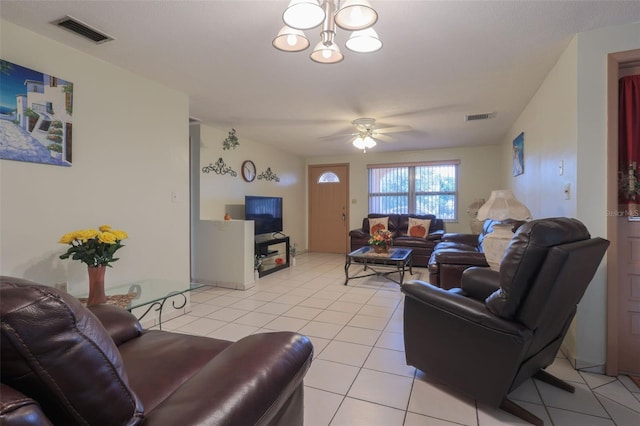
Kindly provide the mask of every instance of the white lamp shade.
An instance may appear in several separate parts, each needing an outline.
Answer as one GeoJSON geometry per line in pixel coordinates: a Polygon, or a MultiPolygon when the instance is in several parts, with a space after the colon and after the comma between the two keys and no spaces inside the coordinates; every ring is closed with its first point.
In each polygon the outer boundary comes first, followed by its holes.
{"type": "Polygon", "coordinates": [[[481,198],[477,199],[475,199],[468,207],[466,212],[472,215],[477,215],[478,212],[481,206],[482,207],[485,203],[485,199],[481,198]]]}
{"type": "Polygon", "coordinates": [[[360,53],[371,53],[381,49],[382,43],[379,39],[376,31],[372,28],[366,28],[368,29],[353,32],[352,34],[345,44],[349,50],[360,53]]]}
{"type": "Polygon", "coordinates": [[[335,23],[343,29],[352,31],[361,30],[370,27],[376,23],[378,18],[377,12],[373,9],[368,0],[346,0],[335,14],[335,23]]]}
{"type": "Polygon", "coordinates": [[[521,220],[527,220],[531,218],[531,214],[528,208],[516,199],[511,190],[492,190],[489,200],[478,210],[477,218],[480,220],[484,220],[489,219],[501,221],[508,219],[521,220]]]}
{"type": "Polygon", "coordinates": [[[321,24],[325,18],[325,12],[319,4],[318,0],[292,0],[283,14],[283,20],[287,26],[297,29],[304,30],[313,28],[321,24]]]}
{"type": "Polygon", "coordinates": [[[291,28],[285,25],[282,28],[272,43],[274,47],[280,50],[288,52],[296,52],[304,50],[309,47],[310,43],[303,32],[299,30],[291,28]]]}
{"type": "Polygon", "coordinates": [[[311,53],[310,58],[314,61],[319,63],[328,64],[332,64],[340,62],[344,59],[343,55],[340,51],[338,46],[334,42],[327,46],[321,40],[315,47],[313,52],[311,53]]]}

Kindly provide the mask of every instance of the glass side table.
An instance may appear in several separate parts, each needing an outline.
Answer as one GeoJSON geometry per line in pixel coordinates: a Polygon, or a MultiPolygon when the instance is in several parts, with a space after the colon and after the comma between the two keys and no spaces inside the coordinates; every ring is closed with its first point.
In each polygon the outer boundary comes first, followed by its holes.
{"type": "MultiPolygon", "coordinates": [[[[206,286],[205,284],[183,281],[156,279],[146,279],[104,289],[107,296],[107,303],[119,306],[131,312],[135,309],[140,308],[146,308],[141,315],[137,317],[140,322],[150,311],[158,312],[158,327],[162,330],[162,313],[166,302],[171,301],[171,306],[175,309],[181,309],[186,306],[188,300],[186,294],[189,292],[206,286]]],[[[88,293],[83,294],[72,294],[80,300],[85,303],[88,293]]]]}

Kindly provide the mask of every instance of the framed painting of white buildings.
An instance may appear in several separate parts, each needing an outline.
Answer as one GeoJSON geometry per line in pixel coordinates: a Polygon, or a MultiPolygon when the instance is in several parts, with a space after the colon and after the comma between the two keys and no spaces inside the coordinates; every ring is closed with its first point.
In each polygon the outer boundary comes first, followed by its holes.
{"type": "Polygon", "coordinates": [[[40,163],[62,166],[72,166],[72,139],[73,83],[58,77],[40,72],[0,59],[0,159],[40,163]]]}

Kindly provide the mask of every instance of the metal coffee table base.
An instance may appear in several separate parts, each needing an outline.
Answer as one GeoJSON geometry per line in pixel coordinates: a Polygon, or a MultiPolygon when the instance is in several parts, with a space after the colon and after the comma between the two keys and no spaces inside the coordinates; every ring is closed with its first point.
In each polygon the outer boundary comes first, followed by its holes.
{"type": "Polygon", "coordinates": [[[345,270],[345,286],[350,280],[370,277],[373,276],[381,276],[400,285],[403,285],[404,276],[407,270],[413,276],[412,267],[412,249],[392,248],[388,256],[378,256],[371,253],[369,247],[364,247],[346,255],[345,270]],[[363,268],[350,276],[349,271],[352,265],[362,266],[363,268]],[[397,273],[399,274],[399,280],[393,279],[390,275],[397,273]]]}

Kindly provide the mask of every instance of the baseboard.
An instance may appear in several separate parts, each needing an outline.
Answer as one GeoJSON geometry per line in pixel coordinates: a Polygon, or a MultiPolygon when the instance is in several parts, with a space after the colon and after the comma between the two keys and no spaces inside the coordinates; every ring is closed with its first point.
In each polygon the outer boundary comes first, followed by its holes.
{"type": "Polygon", "coordinates": [[[229,289],[240,290],[247,290],[254,287],[256,284],[255,280],[244,284],[242,283],[211,280],[199,278],[193,278],[192,281],[201,284],[209,285],[209,286],[229,289]]]}

